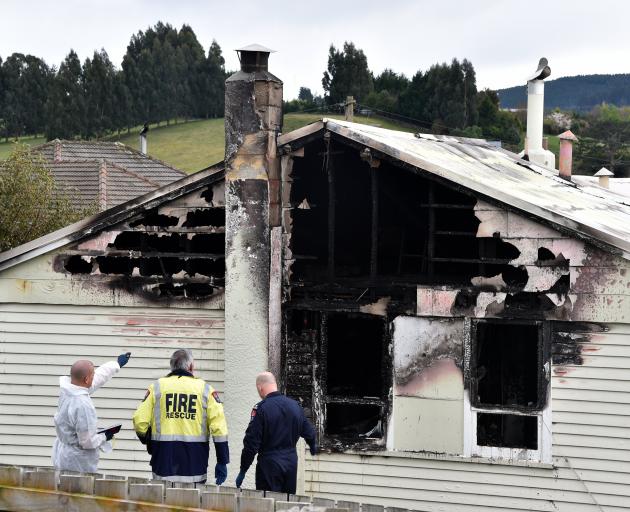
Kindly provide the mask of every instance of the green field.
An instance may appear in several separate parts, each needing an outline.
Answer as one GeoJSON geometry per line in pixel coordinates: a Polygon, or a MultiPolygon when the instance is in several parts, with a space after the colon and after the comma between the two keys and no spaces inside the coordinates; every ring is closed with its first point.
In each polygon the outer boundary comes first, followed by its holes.
{"type": "MultiPolygon", "coordinates": [[[[224,123],[222,118],[218,119],[198,120],[174,124],[151,127],[148,138],[148,152],[151,156],[187,172],[197,171],[222,160],[224,155],[224,123]]],[[[292,113],[285,115],[283,131],[288,132],[316,121],[322,118],[323,114],[312,114],[292,113]]],[[[415,131],[413,127],[397,123],[387,119],[373,117],[369,118],[356,116],[355,121],[361,123],[392,129],[411,132],[415,131]]],[[[117,140],[134,148],[139,148],[138,128],[132,134],[110,137],[106,140],[117,140]]],[[[6,158],[9,154],[14,143],[2,141],[0,145],[0,159],[6,158]]],[[[32,146],[44,143],[44,138],[27,137],[19,140],[32,146]]],[[[343,119],[343,116],[326,114],[327,118],[343,119]]]]}

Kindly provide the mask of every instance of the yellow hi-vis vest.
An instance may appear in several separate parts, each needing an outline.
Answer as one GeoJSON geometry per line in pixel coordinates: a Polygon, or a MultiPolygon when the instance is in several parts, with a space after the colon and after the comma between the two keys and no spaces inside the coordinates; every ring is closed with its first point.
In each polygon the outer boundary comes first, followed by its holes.
{"type": "Polygon", "coordinates": [[[208,445],[210,434],[214,441],[218,463],[227,464],[229,460],[229,452],[227,440],[228,431],[221,401],[212,386],[203,380],[187,374],[171,374],[150,385],[145,399],[138,407],[133,416],[134,428],[141,439],[146,438],[149,430],[152,456],[151,465],[155,477],[173,481],[198,482],[206,479],[208,459],[208,445]]]}

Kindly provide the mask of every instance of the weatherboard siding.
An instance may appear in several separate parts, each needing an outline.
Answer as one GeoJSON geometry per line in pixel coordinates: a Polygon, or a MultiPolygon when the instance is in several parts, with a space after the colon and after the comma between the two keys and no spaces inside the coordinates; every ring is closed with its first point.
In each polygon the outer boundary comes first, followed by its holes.
{"type": "Polygon", "coordinates": [[[431,511],[531,510],[542,511],[596,511],[617,512],[630,510],[630,326],[625,324],[607,324],[609,330],[594,337],[582,353],[583,365],[554,366],[552,380],[553,462],[550,466],[489,463],[485,461],[432,454],[397,454],[391,451],[385,455],[341,454],[324,454],[306,459],[306,491],[320,496],[431,511]]]}
{"type": "Polygon", "coordinates": [[[70,364],[78,359],[87,358],[97,365],[116,358],[121,352],[132,351],[132,359],[111,381],[92,396],[102,426],[123,423],[122,431],[116,438],[113,453],[101,455],[100,470],[116,474],[146,476],[150,474],[149,457],[135,435],[131,420],[132,413],[145,395],[148,385],[168,372],[170,354],[177,348],[192,348],[196,359],[196,374],[210,382],[223,395],[223,369],[224,315],[222,310],[157,308],[110,307],[0,303],[0,407],[2,414],[0,425],[0,462],[13,464],[51,466],[51,449],[55,436],[53,419],[58,401],[58,376],[68,374],[70,364]]]}

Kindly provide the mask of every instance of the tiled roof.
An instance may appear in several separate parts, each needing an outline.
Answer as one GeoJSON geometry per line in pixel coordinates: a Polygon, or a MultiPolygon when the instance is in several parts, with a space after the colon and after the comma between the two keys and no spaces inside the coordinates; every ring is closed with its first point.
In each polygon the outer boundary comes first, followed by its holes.
{"type": "Polygon", "coordinates": [[[109,177],[106,182],[106,204],[101,204],[101,208],[114,206],[182,178],[187,174],[162,162],[149,157],[118,142],[86,141],[65,141],[55,140],[34,148],[43,156],[53,175],[61,181],[63,185],[76,191],[74,204],[85,206],[90,206],[98,195],[99,171],[102,161],[106,161],[109,177]]]}

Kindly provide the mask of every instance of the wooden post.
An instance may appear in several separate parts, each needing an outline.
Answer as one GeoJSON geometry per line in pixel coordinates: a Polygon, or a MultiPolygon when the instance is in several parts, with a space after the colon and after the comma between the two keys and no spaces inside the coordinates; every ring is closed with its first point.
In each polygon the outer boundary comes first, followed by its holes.
{"type": "Polygon", "coordinates": [[[347,96],[345,106],[345,120],[353,123],[354,105],[355,101],[353,97],[354,96],[347,96]]]}

